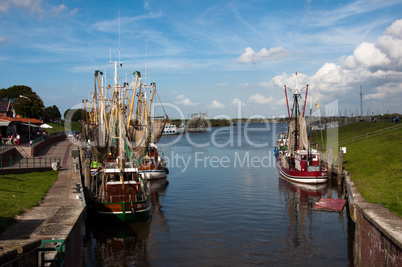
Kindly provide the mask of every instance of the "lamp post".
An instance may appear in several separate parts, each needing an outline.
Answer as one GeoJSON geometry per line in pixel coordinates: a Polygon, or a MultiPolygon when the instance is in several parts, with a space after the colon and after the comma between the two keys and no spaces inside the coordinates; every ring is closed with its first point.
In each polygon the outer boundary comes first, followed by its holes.
{"type": "MultiPolygon", "coordinates": [[[[28,123],[28,138],[29,140],[28,145],[30,148],[30,140],[31,142],[30,135],[30,126],[31,122],[29,118],[28,123]]],[[[19,97],[24,98],[30,101],[31,103],[31,99],[25,96],[21,95],[19,95],[19,97]]],[[[24,115],[27,117],[27,114],[24,115]]],[[[26,112],[26,109],[25,110],[26,112]]]]}
{"type": "Polygon", "coordinates": [[[28,120],[28,125],[29,123],[28,128],[29,132],[28,136],[29,140],[28,146],[30,147],[31,145],[30,130],[30,126],[31,122],[32,121],[28,120]]]}
{"type": "Polygon", "coordinates": [[[19,97],[29,99],[27,100],[31,101],[30,98],[27,97],[22,95],[19,95],[19,97]]]}

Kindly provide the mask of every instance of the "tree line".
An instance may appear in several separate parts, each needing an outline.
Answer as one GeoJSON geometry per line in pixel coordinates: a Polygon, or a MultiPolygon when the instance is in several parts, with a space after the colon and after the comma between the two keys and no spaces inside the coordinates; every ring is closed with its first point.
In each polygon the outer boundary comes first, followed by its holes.
{"type": "Polygon", "coordinates": [[[13,106],[15,113],[21,115],[22,117],[26,117],[40,119],[46,122],[53,122],[57,120],[61,119],[61,113],[56,105],[45,107],[41,98],[30,87],[23,85],[14,85],[14,86],[7,88],[0,89],[0,99],[13,104],[13,106]]]}

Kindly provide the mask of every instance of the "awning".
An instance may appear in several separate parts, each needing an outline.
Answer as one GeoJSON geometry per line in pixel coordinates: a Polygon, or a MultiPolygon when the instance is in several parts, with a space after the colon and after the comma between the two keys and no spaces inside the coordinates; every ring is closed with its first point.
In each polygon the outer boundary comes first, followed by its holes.
{"type": "Polygon", "coordinates": [[[20,122],[19,124],[20,124],[32,127],[41,127],[41,126],[33,124],[24,123],[20,122]]]}
{"type": "Polygon", "coordinates": [[[11,121],[1,120],[0,121],[0,126],[8,126],[10,122],[11,121]]]}

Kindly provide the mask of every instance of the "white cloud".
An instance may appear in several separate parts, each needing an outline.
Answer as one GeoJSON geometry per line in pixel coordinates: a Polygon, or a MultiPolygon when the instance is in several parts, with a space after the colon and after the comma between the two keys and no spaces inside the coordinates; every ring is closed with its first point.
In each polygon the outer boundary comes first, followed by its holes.
{"type": "Polygon", "coordinates": [[[56,16],[62,12],[64,11],[62,10],[68,10],[67,6],[63,5],[65,4],[61,4],[58,6],[54,6],[51,11],[51,15],[54,16],[56,16]]]}
{"type": "Polygon", "coordinates": [[[242,54],[237,60],[237,62],[242,63],[253,63],[261,61],[276,60],[278,60],[286,58],[290,55],[290,52],[282,47],[276,47],[270,48],[270,50],[265,49],[267,48],[263,48],[259,51],[261,52],[255,53],[254,51],[251,47],[247,47],[245,53],[242,54]]]}
{"type": "MultiPolygon", "coordinates": [[[[339,98],[341,105],[346,102],[358,104],[358,96],[360,85],[363,89],[364,99],[372,101],[374,105],[388,109],[400,106],[398,102],[400,92],[402,91],[402,48],[402,41],[400,37],[402,30],[402,20],[397,20],[386,30],[385,34],[377,38],[377,41],[373,43],[363,42],[355,47],[352,55],[340,58],[340,64],[330,63],[324,63],[314,74],[310,76],[300,73],[297,74],[298,90],[309,83],[309,96],[313,99],[319,99],[321,103],[329,102],[339,98]]],[[[285,85],[290,88],[294,89],[296,84],[296,78],[294,74],[290,75],[285,73],[275,76],[271,82],[281,88],[285,85]]],[[[257,95],[252,95],[249,100],[262,103],[269,101],[257,95]]],[[[288,93],[289,100],[292,97],[288,93]]]]}
{"type": "Polygon", "coordinates": [[[388,34],[389,34],[396,38],[401,39],[402,39],[402,19],[398,19],[400,20],[396,20],[391,26],[387,28],[385,33],[388,34]]]}
{"type": "Polygon", "coordinates": [[[51,10],[50,14],[52,15],[50,16],[60,16],[67,13],[70,15],[71,15],[75,14],[78,10],[77,8],[70,10],[66,5],[62,4],[58,5],[60,6],[54,6],[51,10]]]}
{"type": "Polygon", "coordinates": [[[355,50],[353,56],[355,63],[358,65],[366,67],[373,67],[388,66],[390,63],[390,61],[385,54],[372,43],[368,43],[364,42],[358,46],[355,50]]]}
{"type": "MultiPolygon", "coordinates": [[[[7,8],[5,12],[7,12],[10,7],[14,6],[18,8],[26,9],[27,10],[34,14],[38,14],[38,15],[42,16],[44,12],[42,8],[42,0],[15,0],[9,1],[5,0],[5,4],[0,4],[7,6],[7,8]]],[[[1,11],[1,7],[0,9],[1,11]]]]}
{"type": "Polygon", "coordinates": [[[217,86],[222,87],[227,86],[227,83],[218,83],[217,86]]]}
{"type": "Polygon", "coordinates": [[[0,45],[5,42],[6,42],[6,39],[5,38],[1,38],[0,36],[0,45]]]}
{"type": "Polygon", "coordinates": [[[213,100],[212,103],[207,105],[208,108],[218,109],[222,109],[225,108],[225,105],[216,100],[213,100]]]}
{"type": "Polygon", "coordinates": [[[250,84],[246,82],[244,83],[240,83],[239,86],[245,88],[247,88],[249,85],[250,84]]]}
{"type": "Polygon", "coordinates": [[[231,101],[231,105],[238,106],[239,102],[243,108],[244,106],[245,108],[246,104],[238,98],[234,98],[232,102],[231,101]]]}
{"type": "Polygon", "coordinates": [[[400,83],[387,83],[383,85],[375,88],[375,92],[364,96],[364,99],[383,100],[389,99],[389,97],[395,95],[399,95],[402,91],[402,84],[400,83]]]}
{"type": "Polygon", "coordinates": [[[3,1],[4,0],[0,1],[0,12],[5,13],[8,11],[11,5],[10,1],[5,0],[3,1]]]}
{"type": "Polygon", "coordinates": [[[270,82],[261,82],[260,81],[259,86],[265,88],[269,88],[270,87],[272,83],[270,82]]]}
{"type": "Polygon", "coordinates": [[[197,106],[198,104],[199,103],[192,102],[189,98],[185,98],[184,95],[179,95],[175,97],[177,98],[175,99],[180,100],[175,103],[175,104],[179,105],[188,106],[197,106]]]}
{"type": "Polygon", "coordinates": [[[274,98],[270,96],[271,97],[266,97],[258,93],[251,95],[249,98],[250,101],[260,104],[266,104],[271,103],[274,99],[274,98]]]}

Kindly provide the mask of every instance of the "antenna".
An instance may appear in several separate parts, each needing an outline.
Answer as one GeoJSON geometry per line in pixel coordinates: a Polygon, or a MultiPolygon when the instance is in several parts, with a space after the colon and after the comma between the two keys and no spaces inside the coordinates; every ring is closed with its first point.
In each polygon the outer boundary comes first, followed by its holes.
{"type": "Polygon", "coordinates": [[[120,61],[120,8],[119,10],[119,63],[120,61]]]}
{"type": "Polygon", "coordinates": [[[147,41],[146,39],[146,44],[145,59],[145,78],[147,78],[147,41]]]}
{"type": "Polygon", "coordinates": [[[360,97],[360,106],[361,106],[360,110],[361,112],[360,113],[362,118],[363,115],[362,111],[363,113],[362,105],[362,94],[363,96],[362,89],[362,85],[360,85],[360,95],[359,93],[360,97]]]}

